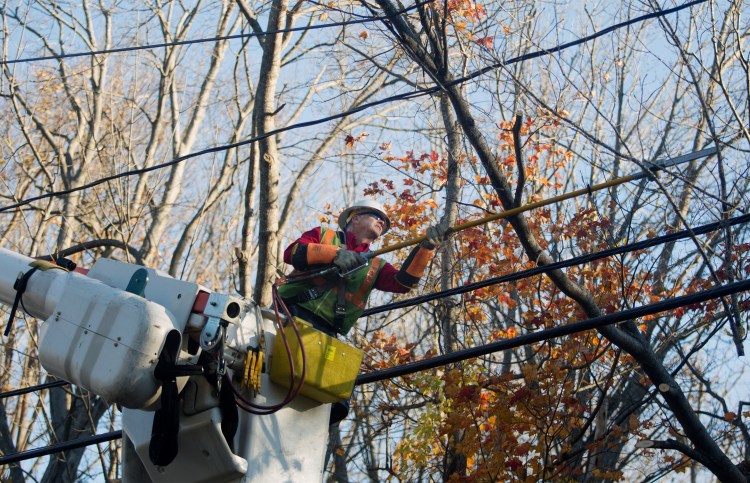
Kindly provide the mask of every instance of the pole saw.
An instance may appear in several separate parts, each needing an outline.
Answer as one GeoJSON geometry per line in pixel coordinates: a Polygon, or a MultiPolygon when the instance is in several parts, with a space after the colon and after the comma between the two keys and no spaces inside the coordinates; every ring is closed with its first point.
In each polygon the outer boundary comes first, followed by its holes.
{"type": "MultiPolygon", "coordinates": [[[[715,154],[717,150],[714,146],[706,149],[658,162],[651,163],[642,171],[617,178],[560,195],[489,215],[485,217],[453,226],[448,230],[449,234],[458,232],[497,220],[507,218],[531,210],[595,192],[629,182],[652,176],[658,172],[670,167],[715,154]]],[[[375,251],[361,254],[368,259],[420,243],[427,237],[424,235],[381,248],[375,251]]],[[[331,266],[284,279],[284,283],[297,282],[314,278],[327,276],[338,271],[336,267],[331,266]]]]}
{"type": "MultiPolygon", "coordinates": [[[[645,170],[629,175],[617,178],[547,199],[534,202],[487,216],[483,218],[460,224],[449,229],[447,233],[455,233],[461,231],[493,221],[506,218],[541,207],[557,203],[566,200],[612,187],[629,182],[651,176],[658,172],[670,167],[715,154],[718,150],[714,147],[647,165],[645,170]]],[[[418,237],[388,246],[367,254],[370,258],[417,244],[425,240],[426,236],[422,235],[418,237]]]]}

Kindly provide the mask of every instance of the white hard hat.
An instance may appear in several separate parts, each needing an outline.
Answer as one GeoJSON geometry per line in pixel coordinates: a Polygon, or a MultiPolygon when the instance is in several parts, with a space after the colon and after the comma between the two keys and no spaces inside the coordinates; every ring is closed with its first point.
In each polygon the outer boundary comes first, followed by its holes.
{"type": "Polygon", "coordinates": [[[352,216],[362,213],[377,213],[384,219],[385,225],[382,234],[385,234],[391,227],[391,221],[385,210],[384,206],[380,202],[370,199],[364,199],[358,201],[351,206],[345,209],[338,217],[338,225],[342,230],[346,230],[347,223],[348,223],[352,216]]]}

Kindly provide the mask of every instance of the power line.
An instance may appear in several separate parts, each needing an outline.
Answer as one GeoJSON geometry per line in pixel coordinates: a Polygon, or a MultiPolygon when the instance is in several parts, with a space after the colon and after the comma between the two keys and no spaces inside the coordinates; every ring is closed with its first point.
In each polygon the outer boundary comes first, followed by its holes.
{"type": "MultiPolygon", "coordinates": [[[[20,207],[44,199],[63,196],[74,192],[86,190],[101,184],[121,178],[143,174],[151,171],[158,170],[174,165],[195,157],[238,148],[287,131],[318,125],[345,117],[384,104],[416,98],[439,92],[442,86],[433,86],[387,97],[382,99],[363,104],[343,112],[314,120],[292,124],[246,140],[206,149],[175,158],[170,161],[145,168],[135,169],[102,178],[78,187],[65,190],[56,191],[24,199],[16,203],[0,207],[0,213],[20,207]]],[[[473,79],[485,73],[515,63],[558,52],[601,36],[603,32],[609,33],[620,28],[653,18],[666,15],[692,6],[708,0],[697,0],[681,6],[646,15],[612,26],[581,39],[554,47],[527,54],[494,64],[445,84],[449,86],[458,85],[473,79]]],[[[622,158],[632,160],[633,158],[624,154],[619,154],[622,158]]]]}
{"type": "Polygon", "coordinates": [[[651,304],[560,326],[476,347],[461,350],[451,353],[358,376],[355,385],[362,385],[406,375],[494,353],[588,330],[595,329],[638,318],[703,302],[728,295],[750,290],[750,278],[699,292],[674,298],[651,304]]]}
{"type": "MultiPolygon", "coordinates": [[[[478,282],[393,303],[367,309],[362,313],[361,317],[421,304],[427,302],[480,289],[485,287],[514,281],[545,273],[549,271],[566,268],[610,257],[644,249],[688,238],[692,235],[701,235],[742,224],[750,222],[750,214],[743,215],[693,228],[672,233],[633,243],[620,246],[594,253],[583,255],[566,260],[506,275],[491,278],[478,282]]],[[[63,386],[70,382],[61,380],[48,383],[10,391],[0,394],[0,399],[54,387],[63,386]]]]}
{"type": "MultiPolygon", "coordinates": [[[[750,279],[748,279],[695,293],[627,310],[528,334],[472,348],[466,349],[420,361],[362,375],[357,378],[355,385],[362,385],[402,376],[493,353],[572,334],[602,327],[674,309],[749,290],[750,286],[750,279]]],[[[7,464],[121,438],[122,430],[74,440],[24,452],[0,457],[0,464],[7,464]]]]}
{"type": "Polygon", "coordinates": [[[4,399],[10,397],[21,395],[28,393],[56,387],[61,387],[70,384],[68,381],[62,380],[59,380],[51,382],[37,385],[19,389],[17,389],[1,393],[0,394],[0,399],[4,399]]]}
{"type": "MultiPolygon", "coordinates": [[[[478,70],[461,78],[461,82],[473,79],[486,73],[517,62],[529,60],[552,54],[590,41],[615,31],[621,28],[645,21],[654,18],[659,18],[691,7],[700,4],[704,3],[708,0],[695,0],[676,7],[647,14],[627,20],[571,42],[564,43],[549,49],[545,49],[515,57],[508,60],[495,63],[478,70]]],[[[452,82],[447,85],[455,85],[452,82]]]]}
{"type": "Polygon", "coordinates": [[[177,46],[242,39],[302,31],[322,29],[367,23],[386,20],[408,12],[426,4],[432,3],[436,0],[427,0],[398,11],[393,14],[384,16],[369,16],[356,20],[352,20],[300,27],[295,27],[259,32],[202,38],[187,40],[108,49],[64,54],[57,54],[8,60],[0,60],[0,65],[5,65],[71,58],[109,54],[124,53],[134,51],[147,50],[177,46]]]}
{"type": "Polygon", "coordinates": [[[435,89],[424,89],[414,92],[391,96],[380,100],[364,104],[341,113],[314,120],[296,123],[238,142],[206,149],[178,157],[170,161],[144,168],[131,170],[98,179],[79,187],[62,190],[24,199],[16,203],[9,205],[0,208],[0,213],[13,209],[44,199],[58,197],[80,191],[86,190],[104,183],[126,177],[143,174],[175,165],[195,157],[233,149],[247,145],[290,130],[317,125],[345,117],[378,105],[425,95],[428,91],[432,92],[435,89]]]}
{"type": "Polygon", "coordinates": [[[100,443],[114,440],[122,438],[122,431],[120,430],[106,433],[79,438],[72,440],[22,452],[0,456],[0,465],[5,465],[15,463],[29,459],[67,451],[100,443]]]}
{"type": "Polygon", "coordinates": [[[367,309],[360,315],[362,317],[396,309],[403,308],[446,297],[465,293],[496,284],[511,282],[552,271],[586,263],[609,257],[634,251],[641,250],[673,241],[689,238],[691,234],[700,235],[719,230],[728,227],[750,222],[750,213],[725,220],[704,225],[692,229],[688,229],[649,239],[579,256],[545,265],[506,275],[491,278],[481,281],[450,289],[367,309]]]}

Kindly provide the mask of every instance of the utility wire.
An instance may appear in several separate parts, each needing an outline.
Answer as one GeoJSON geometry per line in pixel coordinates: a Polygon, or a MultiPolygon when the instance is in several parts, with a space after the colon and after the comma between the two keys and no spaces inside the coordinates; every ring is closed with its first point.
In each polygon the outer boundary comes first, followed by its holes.
{"type": "Polygon", "coordinates": [[[627,20],[571,42],[563,43],[549,49],[545,49],[511,58],[505,61],[500,61],[485,67],[463,77],[453,82],[447,83],[447,85],[454,85],[458,80],[462,83],[483,75],[489,72],[514,63],[533,59],[559,52],[564,50],[590,41],[615,31],[621,28],[645,21],[650,19],[657,18],[686,9],[699,4],[705,3],[708,0],[694,0],[694,1],[675,7],[669,9],[657,11],[627,20]]]}
{"type": "Polygon", "coordinates": [[[421,96],[432,89],[424,89],[419,91],[391,96],[383,99],[358,106],[345,112],[309,121],[296,123],[238,142],[206,149],[178,157],[170,161],[145,168],[136,169],[101,178],[78,187],[65,190],[56,191],[25,199],[13,204],[0,207],[0,213],[27,205],[35,201],[66,195],[74,192],[86,190],[104,183],[126,177],[143,174],[175,165],[195,157],[233,149],[247,145],[290,130],[321,124],[357,113],[378,105],[421,96]]]}
{"type": "MultiPolygon", "coordinates": [[[[361,317],[418,305],[427,302],[473,291],[490,286],[514,281],[545,273],[549,271],[566,268],[614,256],[641,250],[668,243],[686,239],[694,235],[701,235],[750,222],[750,213],[743,215],[712,223],[616,247],[594,253],[586,254],[550,264],[506,275],[495,277],[458,287],[368,309],[362,312],[361,317]]],[[[0,394],[0,399],[45,389],[70,384],[66,381],[61,380],[48,383],[10,391],[0,394]]]]}
{"type": "Polygon", "coordinates": [[[5,465],[15,463],[29,459],[67,451],[78,448],[100,443],[114,440],[122,438],[122,431],[119,430],[106,433],[84,437],[44,447],[7,455],[0,456],[0,465],[5,465]]]}
{"type": "Polygon", "coordinates": [[[414,5],[403,9],[390,15],[380,16],[369,16],[359,19],[298,27],[294,27],[275,30],[220,36],[179,41],[150,44],[138,46],[125,47],[82,52],[31,57],[8,60],[0,60],[0,65],[15,64],[80,57],[122,53],[134,51],[147,50],[177,46],[182,46],[203,43],[260,37],[282,33],[291,33],[301,31],[313,30],[352,25],[388,20],[394,17],[411,11],[426,4],[432,3],[436,0],[427,0],[423,2],[418,2],[414,5]]]}
{"type": "Polygon", "coordinates": [[[691,229],[684,230],[641,241],[611,248],[597,252],[584,255],[506,275],[495,277],[458,287],[368,309],[362,312],[361,317],[412,306],[442,298],[465,293],[496,284],[511,282],[552,271],[586,263],[621,254],[644,249],[674,241],[689,238],[693,235],[700,235],[716,231],[727,227],[750,222],[750,213],[725,220],[704,225],[691,229]]]}
{"type": "MultiPolygon", "coordinates": [[[[102,178],[78,187],[65,190],[56,191],[24,199],[16,203],[0,207],[0,213],[21,207],[40,200],[67,195],[74,192],[86,190],[101,184],[121,178],[143,174],[168,167],[198,156],[234,149],[288,131],[322,124],[345,117],[384,104],[426,96],[441,91],[441,86],[434,86],[391,96],[364,104],[340,113],[310,121],[301,122],[282,127],[261,135],[237,142],[202,150],[179,157],[167,162],[144,168],[130,170],[102,178]]],[[[678,11],[706,1],[707,0],[697,0],[684,5],[635,18],[609,27],[601,31],[572,42],[520,56],[494,64],[452,81],[445,85],[450,86],[461,84],[490,71],[519,62],[554,53],[586,42],[607,33],[629,25],[678,11]]],[[[617,153],[622,159],[635,160],[629,155],[617,153]]]]}
{"type": "Polygon", "coordinates": [[[750,290],[750,278],[699,292],[674,298],[651,304],[560,326],[531,333],[471,348],[461,350],[447,354],[358,376],[354,385],[362,385],[406,375],[482,356],[501,351],[519,347],[585,331],[599,328],[678,308],[745,291],[750,290]]]}
{"type": "Polygon", "coordinates": [[[62,380],[58,380],[51,382],[37,385],[19,389],[17,389],[1,393],[0,394],[0,399],[4,399],[10,397],[21,395],[28,393],[42,390],[51,388],[64,386],[70,384],[68,381],[62,380]]]}
{"type": "MultiPolygon", "coordinates": [[[[361,375],[356,380],[355,385],[362,385],[402,376],[497,352],[601,327],[707,301],[712,299],[750,290],[750,279],[748,279],[695,293],[615,313],[593,318],[500,341],[412,363],[361,375]]],[[[121,438],[123,431],[115,431],[23,452],[0,457],[0,465],[12,463],[121,438]]]]}

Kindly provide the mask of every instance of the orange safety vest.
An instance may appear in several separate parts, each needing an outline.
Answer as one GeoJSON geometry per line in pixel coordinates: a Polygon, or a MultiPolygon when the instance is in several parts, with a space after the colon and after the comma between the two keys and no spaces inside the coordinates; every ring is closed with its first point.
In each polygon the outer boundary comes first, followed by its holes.
{"type": "MultiPolygon", "coordinates": [[[[304,299],[295,303],[326,321],[339,333],[347,334],[366,307],[367,301],[380,271],[386,262],[376,257],[370,260],[368,264],[343,278],[337,274],[333,274],[327,277],[315,277],[308,280],[281,285],[278,290],[281,297],[288,300],[304,299]],[[322,294],[309,290],[316,287],[324,287],[322,294]],[[312,293],[314,298],[305,299],[307,293],[312,293]],[[344,291],[342,305],[339,292],[344,291]],[[337,317],[337,304],[339,307],[339,317],[337,317]]],[[[321,228],[321,244],[341,246],[341,242],[336,230],[321,228]]],[[[295,270],[292,274],[301,274],[295,270]]]]}

